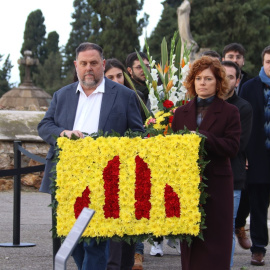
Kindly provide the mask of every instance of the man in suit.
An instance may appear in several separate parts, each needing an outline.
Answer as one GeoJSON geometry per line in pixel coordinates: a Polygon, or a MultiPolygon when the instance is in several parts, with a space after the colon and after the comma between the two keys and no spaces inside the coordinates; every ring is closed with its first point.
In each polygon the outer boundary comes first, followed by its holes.
{"type": "MultiPolygon", "coordinates": [[[[102,48],[96,44],[86,42],[79,45],[76,51],[76,59],[74,62],[79,82],[68,85],[55,92],[50,106],[43,119],[38,126],[38,131],[41,138],[51,146],[46,159],[47,159],[44,176],[41,186],[40,191],[50,193],[50,184],[51,170],[54,165],[52,161],[55,153],[54,149],[56,142],[53,135],[58,137],[66,135],[70,138],[73,134],[81,138],[84,137],[83,133],[91,134],[99,131],[108,132],[116,131],[122,135],[129,129],[140,132],[144,131],[140,113],[140,109],[135,92],[129,89],[124,86],[104,78],[104,71],[105,63],[102,48]]],[[[74,259],[79,269],[86,270],[90,269],[101,270],[105,270],[107,264],[106,241],[97,244],[96,240],[92,238],[89,244],[83,242],[77,245],[73,253],[74,259]]]]}
{"type": "MultiPolygon", "coordinates": [[[[237,215],[235,222],[235,233],[238,239],[239,244],[242,248],[247,249],[251,248],[251,243],[246,233],[245,224],[246,226],[246,220],[250,212],[248,195],[247,186],[245,185],[241,192],[241,197],[237,215]]],[[[242,88],[243,84],[250,79],[248,74],[242,69],[245,63],[245,48],[241,44],[237,43],[232,43],[225,46],[222,53],[222,61],[231,61],[238,65],[240,69],[240,81],[235,89],[236,95],[240,95],[242,88]]]]}
{"type": "Polygon", "coordinates": [[[247,149],[248,167],[247,174],[248,190],[250,205],[250,232],[252,243],[251,249],[252,255],[251,264],[260,266],[265,264],[264,259],[268,242],[268,237],[267,218],[270,196],[270,46],[267,46],[262,53],[262,63],[263,65],[258,76],[250,80],[243,85],[240,96],[246,100],[251,104],[253,111],[253,118],[251,134],[247,149]]]}
{"type": "MultiPolygon", "coordinates": [[[[238,108],[240,115],[241,128],[240,145],[239,150],[236,157],[231,158],[231,163],[233,175],[234,184],[233,221],[233,230],[235,229],[235,220],[237,213],[241,196],[241,190],[244,188],[246,180],[246,157],[245,150],[250,136],[252,124],[252,108],[250,104],[245,100],[236,95],[235,89],[240,81],[239,77],[240,73],[240,69],[234,62],[230,61],[223,61],[221,63],[225,69],[226,73],[229,83],[229,88],[227,91],[225,98],[227,102],[234,105],[238,108]]],[[[233,231],[233,242],[231,259],[231,263],[230,267],[234,266],[233,265],[233,259],[235,247],[235,232],[233,231]]]]}

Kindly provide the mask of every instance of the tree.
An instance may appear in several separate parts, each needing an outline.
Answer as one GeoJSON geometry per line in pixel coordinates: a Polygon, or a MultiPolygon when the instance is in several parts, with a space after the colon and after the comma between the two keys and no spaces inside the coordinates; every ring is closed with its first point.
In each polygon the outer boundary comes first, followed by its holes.
{"type": "Polygon", "coordinates": [[[139,37],[142,33],[143,27],[147,26],[148,20],[148,15],[144,13],[144,17],[137,21],[137,17],[138,13],[143,8],[144,0],[135,1],[125,0],[88,0],[88,3],[92,6],[94,10],[98,15],[99,20],[100,24],[100,30],[99,28],[100,35],[98,38],[99,45],[103,47],[105,58],[110,58],[114,57],[119,59],[121,61],[125,61],[127,54],[135,51],[135,49],[140,50],[139,37]]]}
{"type": "MultiPolygon", "coordinates": [[[[10,60],[9,59],[10,55],[8,55],[1,69],[0,70],[0,97],[4,94],[11,89],[12,85],[9,82],[11,70],[13,66],[12,65],[10,60]]],[[[0,55],[0,62],[2,61],[3,55],[0,55]]]]}
{"type": "MultiPolygon", "coordinates": [[[[42,13],[40,9],[37,10],[32,12],[31,12],[28,17],[25,26],[24,37],[24,41],[22,46],[21,51],[22,56],[24,56],[24,50],[28,50],[32,51],[32,55],[34,58],[38,58],[40,63],[43,64],[46,58],[47,58],[45,46],[45,40],[46,28],[44,24],[44,18],[42,13]]],[[[24,66],[20,66],[20,72],[21,82],[24,77],[25,71],[25,70],[24,66]]],[[[37,73],[38,71],[37,66],[32,66],[31,69],[32,73],[37,73]]]]}
{"type": "Polygon", "coordinates": [[[220,53],[222,53],[224,46],[230,43],[235,42],[241,43],[245,48],[247,52],[245,58],[245,70],[252,75],[255,76],[260,68],[261,64],[260,54],[263,48],[270,43],[269,11],[269,4],[263,5],[263,0],[237,0],[239,1],[227,0],[220,1],[210,0],[203,1],[197,0],[192,0],[192,12],[190,17],[191,29],[194,38],[200,47],[210,48],[220,53]]]}
{"type": "Polygon", "coordinates": [[[72,19],[75,20],[71,23],[72,29],[69,38],[64,50],[64,71],[66,79],[66,83],[71,83],[73,78],[74,66],[73,62],[75,59],[75,50],[80,43],[90,41],[94,43],[98,43],[99,29],[100,29],[98,15],[94,11],[92,7],[87,0],[76,0],[73,2],[74,12],[72,15],[72,19]]]}
{"type": "Polygon", "coordinates": [[[34,74],[34,78],[37,80],[37,85],[42,87],[45,91],[52,95],[55,91],[61,88],[63,84],[61,75],[62,65],[62,57],[60,53],[58,52],[50,52],[48,57],[45,61],[43,65],[39,65],[38,68],[39,74],[34,74]],[[38,77],[36,79],[35,76],[36,76],[38,77]]]}
{"type": "Polygon", "coordinates": [[[47,38],[46,41],[45,46],[46,54],[48,55],[52,52],[57,53],[55,52],[59,52],[59,34],[55,31],[49,33],[47,38]]]}
{"type": "Polygon", "coordinates": [[[137,23],[137,14],[142,8],[144,0],[135,1],[123,0],[75,0],[73,4],[75,10],[71,17],[75,20],[71,23],[72,29],[68,42],[65,47],[65,52],[64,69],[67,83],[71,82],[73,78],[74,68],[75,50],[80,43],[88,41],[99,44],[103,48],[105,57],[108,58],[115,57],[124,62],[125,58],[129,53],[140,49],[139,40],[143,27],[147,25],[148,15],[145,14],[137,23]]]}
{"type": "Polygon", "coordinates": [[[178,28],[177,19],[177,8],[179,5],[179,0],[167,0],[162,3],[164,7],[162,13],[161,18],[156,27],[152,33],[147,41],[148,44],[150,49],[150,53],[153,58],[154,59],[159,62],[160,60],[161,51],[160,50],[161,46],[160,45],[162,41],[163,37],[165,37],[168,43],[168,51],[170,51],[170,42],[175,32],[178,28]]]}
{"type": "Polygon", "coordinates": [[[41,87],[50,94],[52,94],[61,87],[62,83],[62,58],[61,54],[59,50],[59,37],[58,32],[54,31],[49,33],[44,47],[48,56],[43,63],[38,66],[38,73],[33,74],[33,78],[37,85],[41,87]]]}

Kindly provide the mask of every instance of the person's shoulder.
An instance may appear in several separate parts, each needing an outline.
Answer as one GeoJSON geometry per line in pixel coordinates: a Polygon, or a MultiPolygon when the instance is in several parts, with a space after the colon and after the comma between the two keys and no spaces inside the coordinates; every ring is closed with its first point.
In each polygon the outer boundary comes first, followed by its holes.
{"type": "Polygon", "coordinates": [[[243,70],[241,70],[242,80],[247,81],[251,79],[252,78],[248,73],[243,70]]]}
{"type": "Polygon", "coordinates": [[[258,84],[262,84],[261,80],[259,76],[257,76],[255,77],[250,79],[243,84],[242,89],[244,89],[252,86],[258,84]]]}
{"type": "Polygon", "coordinates": [[[127,87],[121,84],[115,82],[106,78],[105,79],[105,91],[112,91],[110,90],[117,91],[119,94],[124,95],[130,95],[135,94],[135,92],[127,87]]]}
{"type": "Polygon", "coordinates": [[[228,112],[228,110],[233,110],[231,111],[237,110],[238,112],[238,109],[235,103],[230,103],[223,99],[216,97],[215,101],[216,103],[215,107],[216,105],[217,110],[224,111],[228,112]]]}
{"type": "Polygon", "coordinates": [[[252,107],[250,103],[246,100],[239,96],[235,96],[237,97],[236,99],[236,103],[237,101],[236,105],[239,109],[240,113],[242,111],[252,112],[252,107]]]}

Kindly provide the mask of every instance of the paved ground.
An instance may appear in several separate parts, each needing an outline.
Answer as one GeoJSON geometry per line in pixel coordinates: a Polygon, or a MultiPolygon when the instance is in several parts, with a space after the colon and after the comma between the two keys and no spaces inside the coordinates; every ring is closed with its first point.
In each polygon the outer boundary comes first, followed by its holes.
{"type": "MultiPolygon", "coordinates": [[[[52,243],[50,230],[51,228],[51,209],[47,207],[50,203],[50,195],[37,192],[23,191],[21,197],[21,243],[36,243],[34,247],[23,247],[12,248],[0,247],[0,270],[27,270],[31,269],[40,270],[47,270],[52,269],[52,243]]],[[[176,252],[176,250],[164,245],[164,256],[159,258],[148,255],[150,251],[150,246],[146,242],[145,247],[145,253],[144,270],[181,270],[180,257],[176,252]]],[[[13,191],[7,192],[0,192],[0,203],[1,207],[0,214],[0,243],[12,243],[13,239],[12,226],[13,228],[13,191]]],[[[235,258],[235,264],[232,270],[250,270],[254,269],[265,270],[270,269],[270,257],[269,253],[265,256],[266,265],[262,267],[255,267],[250,265],[250,251],[246,251],[240,248],[237,243],[235,258]]],[[[67,264],[67,270],[75,270],[76,267],[71,257],[67,264]]],[[[219,270],[217,269],[204,269],[207,270],[219,270]]]]}

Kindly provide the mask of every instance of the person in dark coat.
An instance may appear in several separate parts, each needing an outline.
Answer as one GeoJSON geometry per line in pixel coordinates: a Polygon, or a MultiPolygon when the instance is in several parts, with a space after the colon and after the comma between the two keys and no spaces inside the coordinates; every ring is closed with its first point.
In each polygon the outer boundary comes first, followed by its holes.
{"type": "MultiPolygon", "coordinates": [[[[248,193],[246,184],[241,192],[241,197],[239,206],[236,219],[235,220],[235,233],[238,239],[239,245],[244,249],[248,249],[251,247],[251,243],[246,233],[246,220],[250,213],[248,193]]],[[[240,81],[235,91],[237,95],[240,95],[242,88],[243,84],[251,78],[243,69],[245,62],[245,48],[239,43],[230,43],[224,47],[222,54],[223,57],[222,60],[231,61],[238,65],[240,69],[240,81]]]]}
{"type": "Polygon", "coordinates": [[[222,99],[228,87],[228,83],[225,72],[219,61],[204,55],[202,58],[194,62],[188,75],[186,81],[186,85],[189,95],[196,96],[187,104],[180,107],[176,110],[172,124],[172,130],[177,131],[185,128],[185,126],[191,131],[198,129],[198,132],[206,136],[205,149],[207,152],[205,159],[210,161],[205,170],[204,175],[208,178],[204,183],[208,186],[205,191],[209,194],[204,209],[206,214],[205,223],[207,228],[203,232],[204,241],[195,237],[189,247],[186,241],[181,242],[181,258],[183,270],[204,270],[208,269],[229,270],[232,246],[233,220],[233,176],[230,162],[230,158],[235,157],[238,151],[239,147],[241,129],[239,111],[235,106],[228,103],[222,99]]]}
{"type": "Polygon", "coordinates": [[[240,81],[239,77],[240,73],[240,69],[234,62],[230,61],[223,61],[221,64],[224,66],[230,86],[226,96],[226,101],[231,104],[235,105],[238,109],[240,114],[241,129],[240,144],[239,152],[235,158],[231,158],[231,164],[233,173],[234,185],[234,201],[233,224],[233,241],[231,261],[231,268],[233,265],[233,259],[235,247],[235,218],[236,218],[241,196],[241,190],[244,188],[246,180],[246,155],[245,150],[250,136],[252,124],[252,108],[250,104],[245,100],[236,95],[235,89],[240,81]]]}
{"type": "Polygon", "coordinates": [[[270,49],[270,45],[262,51],[262,60],[263,66],[260,71],[258,76],[250,80],[244,84],[240,95],[251,104],[253,111],[253,124],[250,139],[247,147],[248,167],[247,175],[249,199],[250,203],[250,232],[252,243],[251,251],[252,253],[251,265],[265,265],[264,258],[266,251],[265,247],[268,245],[269,238],[268,240],[267,216],[270,199],[270,129],[270,49]]]}

